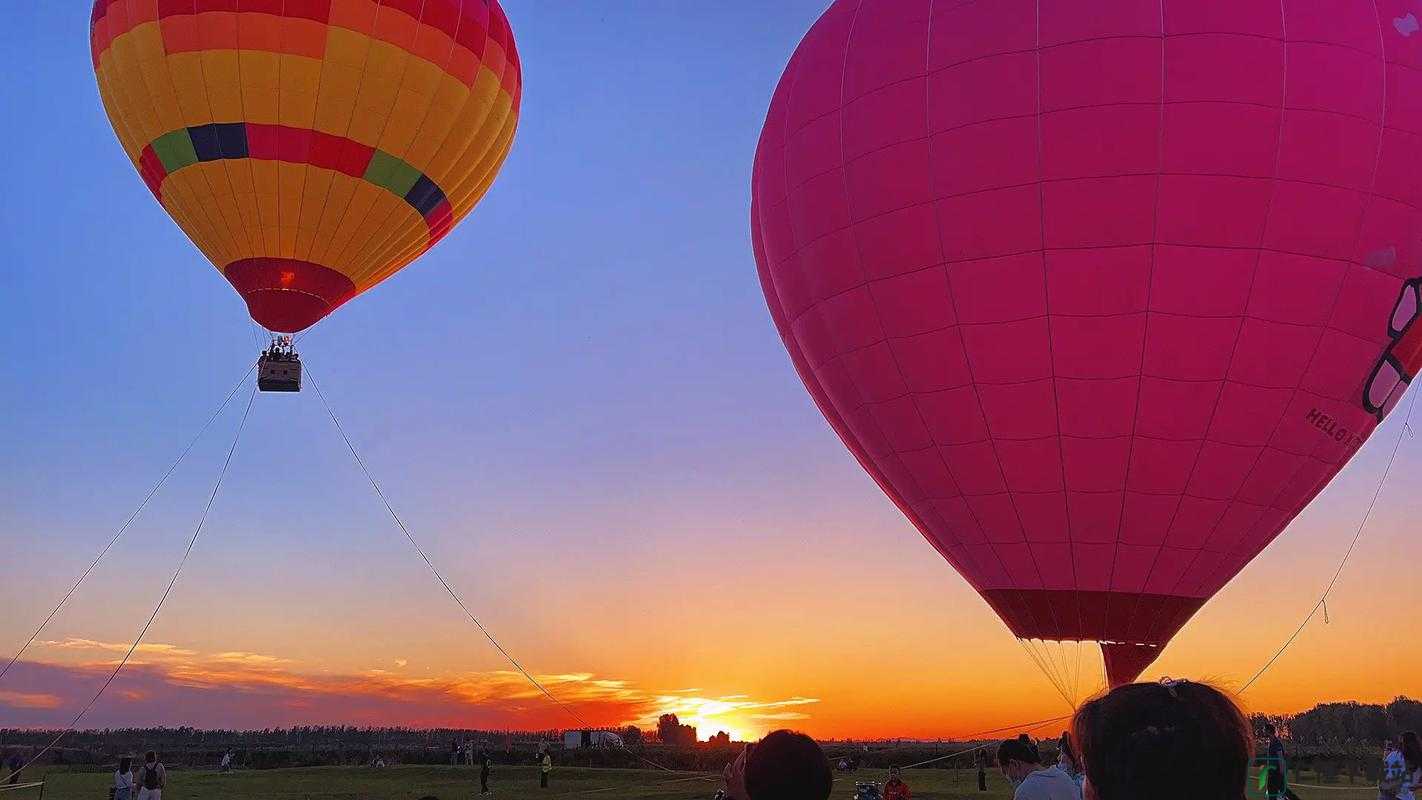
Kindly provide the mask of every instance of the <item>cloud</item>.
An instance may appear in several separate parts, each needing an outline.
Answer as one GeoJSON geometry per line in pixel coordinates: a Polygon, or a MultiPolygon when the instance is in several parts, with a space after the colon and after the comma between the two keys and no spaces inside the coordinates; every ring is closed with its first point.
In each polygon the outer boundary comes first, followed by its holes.
{"type": "MultiPolygon", "coordinates": [[[[348,674],[302,669],[289,659],[241,651],[202,653],[169,644],[155,643],[139,648],[145,657],[132,661],[82,723],[93,727],[137,725],[189,725],[197,727],[254,728],[322,723],[530,729],[566,728],[573,722],[565,709],[547,699],[519,671],[501,670],[421,676],[381,669],[348,674]]],[[[533,675],[563,705],[591,725],[655,727],[659,715],[674,712],[685,722],[709,729],[760,729],[752,720],[804,719],[809,715],[789,709],[819,702],[815,698],[754,699],[744,693],[702,698],[696,689],[651,692],[628,680],[575,670],[533,675]]],[[[97,690],[117,662],[111,654],[128,650],[126,645],[75,638],[37,643],[36,652],[59,660],[18,662],[10,675],[13,691],[0,692],[0,714],[12,725],[31,727],[62,726],[97,690]]],[[[396,668],[407,666],[407,659],[395,659],[396,668]]]]}
{"type": "Polygon", "coordinates": [[[30,693],[10,691],[0,691],[0,705],[23,709],[54,709],[60,707],[62,700],[58,695],[49,693],[30,693]]]}

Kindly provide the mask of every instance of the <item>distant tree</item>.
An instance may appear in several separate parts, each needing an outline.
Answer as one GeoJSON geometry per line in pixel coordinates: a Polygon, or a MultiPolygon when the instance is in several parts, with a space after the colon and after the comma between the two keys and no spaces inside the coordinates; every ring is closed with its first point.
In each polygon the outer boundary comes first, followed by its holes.
{"type": "Polygon", "coordinates": [[[731,743],[730,735],[724,731],[719,731],[708,740],[708,744],[713,747],[729,747],[731,743]]]}
{"type": "Polygon", "coordinates": [[[643,742],[643,735],[641,730],[634,725],[629,725],[623,729],[622,734],[624,742],[629,747],[641,745],[643,742]]]}
{"type": "Polygon", "coordinates": [[[1409,730],[1422,732],[1422,702],[1403,696],[1399,696],[1386,706],[1386,711],[1394,731],[1395,736],[1397,732],[1409,730]]]}
{"type": "Polygon", "coordinates": [[[680,722],[677,716],[673,713],[659,715],[657,726],[657,731],[658,737],[662,743],[669,745],[676,745],[680,731],[680,722]]]}

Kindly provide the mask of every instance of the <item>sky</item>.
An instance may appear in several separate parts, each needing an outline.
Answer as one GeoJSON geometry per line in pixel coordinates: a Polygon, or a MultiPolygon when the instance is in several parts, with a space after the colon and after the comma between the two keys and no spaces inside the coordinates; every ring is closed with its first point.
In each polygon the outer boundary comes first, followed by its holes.
{"type": "MultiPolygon", "coordinates": [[[[592,725],[651,724],[669,710],[710,733],[755,736],[786,725],[823,737],[949,737],[1068,713],[1069,707],[991,611],[874,486],[819,415],[794,372],[766,311],[748,238],[752,152],[771,93],[789,54],[825,3],[579,3],[505,2],[523,60],[525,91],[515,146],[490,194],[446,240],[396,277],[341,309],[300,342],[304,361],[403,520],[470,609],[533,674],[592,725]]],[[[0,29],[9,190],[0,194],[0,344],[7,355],[0,401],[0,654],[9,659],[245,373],[261,343],[238,297],[169,220],[126,161],[102,112],[89,61],[86,9],[44,2],[0,29]]],[[[514,728],[578,725],[516,674],[442,590],[371,491],[313,392],[258,396],[193,556],[130,666],[81,723],[244,727],[333,722],[514,728]]],[[[1422,696],[1415,620],[1422,594],[1416,550],[1422,444],[1406,436],[1373,515],[1326,609],[1241,700],[1253,711],[1297,711],[1322,701],[1422,696]]],[[[109,555],[0,686],[4,724],[67,725],[137,634],[181,557],[235,433],[250,391],[244,387],[109,555]]],[[[1402,428],[1396,413],[1288,531],[1196,616],[1147,675],[1211,679],[1237,688],[1264,663],[1312,607],[1346,550],[1402,428]]],[[[1085,650],[1058,654],[1092,673],[1100,660],[1085,650]]]]}

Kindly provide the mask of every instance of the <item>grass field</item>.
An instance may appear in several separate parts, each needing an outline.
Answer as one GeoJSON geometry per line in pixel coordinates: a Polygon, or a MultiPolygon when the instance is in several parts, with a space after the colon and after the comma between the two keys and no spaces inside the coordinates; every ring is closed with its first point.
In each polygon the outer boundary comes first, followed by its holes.
{"type": "MultiPolygon", "coordinates": [[[[208,771],[171,771],[163,800],[416,800],[429,796],[445,800],[466,800],[477,795],[477,772],[465,767],[399,767],[384,769],[325,767],[219,773],[208,771]]],[[[632,800],[710,800],[719,784],[708,774],[599,769],[555,768],[549,789],[540,789],[534,767],[502,767],[495,771],[491,785],[496,799],[515,800],[561,797],[605,797],[632,800]]],[[[907,774],[915,800],[1005,800],[1011,796],[1007,783],[994,771],[989,772],[989,792],[976,792],[975,774],[969,771],[923,770],[907,774]]],[[[26,780],[46,779],[43,800],[104,800],[111,777],[105,774],[60,771],[26,776],[26,780]]],[[[1295,787],[1301,800],[1375,800],[1376,789],[1362,786],[1319,789],[1295,787]]],[[[833,795],[837,799],[852,798],[854,780],[883,780],[883,774],[875,769],[838,778],[833,795]]],[[[39,800],[37,788],[0,794],[0,800],[39,800]]]]}

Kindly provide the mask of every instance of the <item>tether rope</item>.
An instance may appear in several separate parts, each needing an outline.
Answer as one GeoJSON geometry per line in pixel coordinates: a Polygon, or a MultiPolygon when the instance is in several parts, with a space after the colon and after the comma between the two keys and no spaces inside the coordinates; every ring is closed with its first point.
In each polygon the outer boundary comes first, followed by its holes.
{"type": "MultiPolygon", "coordinates": [[[[391,517],[429,570],[476,628],[523,677],[549,700],[564,710],[580,727],[588,729],[600,729],[589,724],[570,706],[557,697],[547,688],[510,653],[468,607],[459,594],[436,567],[395,510],[352,442],[319,385],[318,381],[308,368],[305,374],[356,463],[391,517]]],[[[622,743],[623,750],[644,763],[666,772],[675,771],[632,751],[622,743]]]]}
{"type": "Polygon", "coordinates": [[[1411,433],[1410,423],[1417,399],[1417,392],[1413,391],[1405,417],[1383,471],[1363,516],[1359,522],[1349,545],[1318,601],[1299,624],[1295,630],[1266,662],[1239,690],[1240,695],[1248,690],[1283,654],[1293,643],[1325,604],[1356,547],[1375,508],[1398,455],[1404,436],[1411,433]]]}
{"type": "Polygon", "coordinates": [[[233,440],[198,522],[188,542],[185,550],[171,578],[149,617],[123,657],[94,695],[65,728],[47,745],[19,768],[13,771],[6,777],[7,781],[38,761],[41,757],[58,745],[61,740],[72,731],[93,707],[127,664],[153,624],[177,582],[204,527],[221,486],[227,474],[257,393],[254,386],[233,440]]]}
{"type": "Polygon", "coordinates": [[[255,368],[255,362],[229,392],[218,407],[189,442],[179,455],[147,493],[132,514],[128,517],[23,645],[0,671],[0,679],[6,675],[67,603],[108,552],[112,549],[141,514],[149,502],[163,486],[217,418],[222,413],[255,368]]]}

